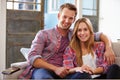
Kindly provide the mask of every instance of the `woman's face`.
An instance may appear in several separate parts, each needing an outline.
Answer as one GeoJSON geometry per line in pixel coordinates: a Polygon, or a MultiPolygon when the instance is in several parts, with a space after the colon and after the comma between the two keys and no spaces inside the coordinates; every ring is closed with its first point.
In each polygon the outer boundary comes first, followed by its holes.
{"type": "Polygon", "coordinates": [[[87,25],[83,22],[81,22],[78,27],[77,32],[77,36],[81,42],[86,42],[90,37],[90,32],[87,25]]]}

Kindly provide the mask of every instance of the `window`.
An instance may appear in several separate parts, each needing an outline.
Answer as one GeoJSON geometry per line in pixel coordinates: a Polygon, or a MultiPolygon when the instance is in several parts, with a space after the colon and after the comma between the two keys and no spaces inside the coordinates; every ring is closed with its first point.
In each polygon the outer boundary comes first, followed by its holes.
{"type": "Polygon", "coordinates": [[[25,10],[34,11],[41,11],[41,0],[7,0],[7,9],[21,10],[25,10]]]}
{"type": "Polygon", "coordinates": [[[97,14],[97,1],[99,0],[83,0],[83,7],[82,11],[83,15],[87,15],[96,16],[97,14]]]}

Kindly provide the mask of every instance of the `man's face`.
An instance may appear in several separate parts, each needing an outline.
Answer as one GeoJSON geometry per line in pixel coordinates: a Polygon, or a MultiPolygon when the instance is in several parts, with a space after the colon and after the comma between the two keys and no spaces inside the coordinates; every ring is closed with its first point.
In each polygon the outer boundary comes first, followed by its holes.
{"type": "Polygon", "coordinates": [[[75,20],[75,11],[67,9],[68,8],[64,8],[61,13],[58,13],[58,21],[59,19],[58,27],[62,29],[69,29],[72,24],[75,20]]]}

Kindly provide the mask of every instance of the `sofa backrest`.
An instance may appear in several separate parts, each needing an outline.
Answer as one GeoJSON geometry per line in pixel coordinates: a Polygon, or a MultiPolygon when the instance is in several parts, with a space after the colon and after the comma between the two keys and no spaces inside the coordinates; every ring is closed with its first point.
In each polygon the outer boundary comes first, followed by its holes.
{"type": "Polygon", "coordinates": [[[115,54],[115,63],[119,65],[120,67],[120,43],[118,42],[113,42],[112,45],[113,50],[115,54]]]}

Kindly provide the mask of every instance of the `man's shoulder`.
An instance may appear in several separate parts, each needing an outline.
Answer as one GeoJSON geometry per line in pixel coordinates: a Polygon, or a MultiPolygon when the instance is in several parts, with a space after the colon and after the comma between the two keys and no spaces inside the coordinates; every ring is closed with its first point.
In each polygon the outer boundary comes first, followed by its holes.
{"type": "Polygon", "coordinates": [[[71,28],[68,30],[71,32],[73,32],[73,29],[71,28]]]}
{"type": "Polygon", "coordinates": [[[38,31],[40,32],[52,32],[56,29],[55,28],[51,28],[49,29],[44,29],[38,31]]]}
{"type": "Polygon", "coordinates": [[[72,36],[73,32],[73,29],[69,29],[69,36],[72,36]]]}

